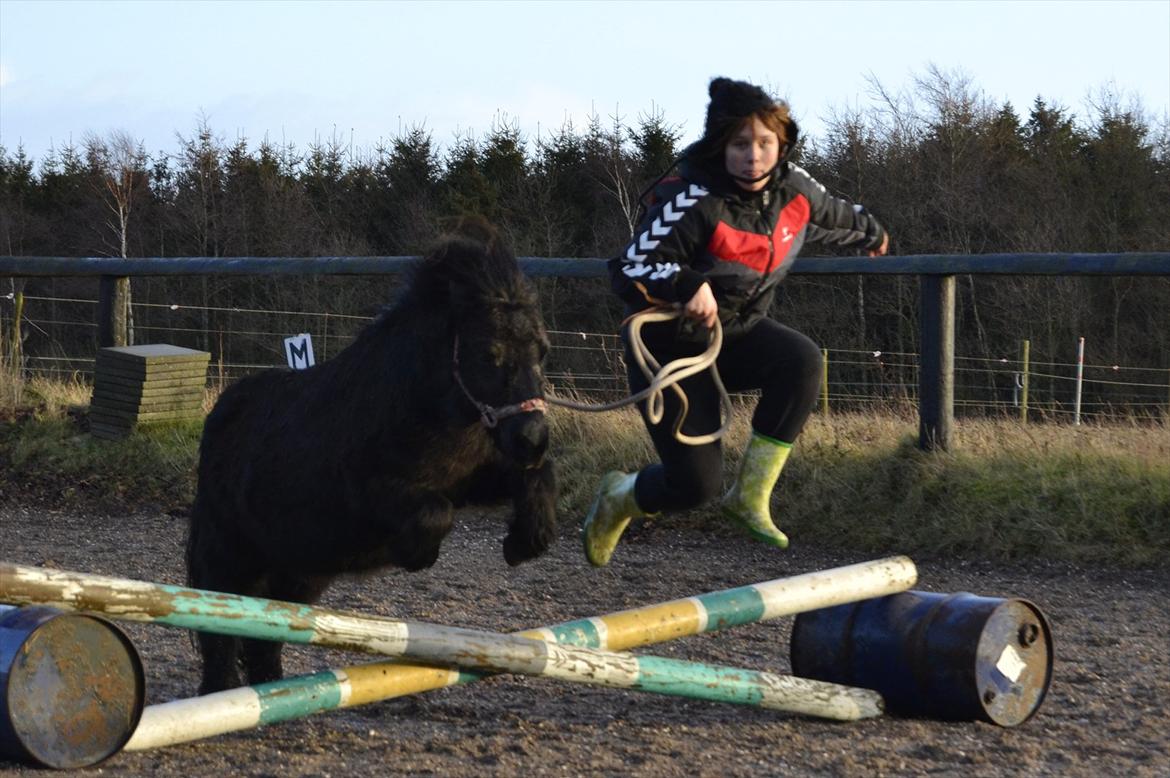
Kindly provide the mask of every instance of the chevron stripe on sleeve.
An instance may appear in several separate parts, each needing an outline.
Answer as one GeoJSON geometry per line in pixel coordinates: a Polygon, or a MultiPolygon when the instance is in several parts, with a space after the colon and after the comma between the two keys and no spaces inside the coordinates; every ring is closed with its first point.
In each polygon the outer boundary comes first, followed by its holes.
{"type": "Polygon", "coordinates": [[[647,229],[634,237],[625,251],[622,271],[627,277],[636,278],[647,276],[654,281],[669,278],[680,270],[680,266],[675,262],[655,263],[648,262],[649,256],[671,232],[673,228],[684,216],[709,191],[702,187],[694,184],[689,184],[685,189],[681,190],[671,199],[666,201],[658,215],[653,219],[647,229]]]}

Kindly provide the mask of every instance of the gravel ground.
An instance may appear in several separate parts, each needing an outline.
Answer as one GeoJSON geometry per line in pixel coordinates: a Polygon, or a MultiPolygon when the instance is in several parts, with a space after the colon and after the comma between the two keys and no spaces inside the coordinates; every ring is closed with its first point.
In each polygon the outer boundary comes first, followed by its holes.
{"type": "MultiPolygon", "coordinates": [[[[1170,679],[1166,635],[1170,633],[1169,582],[1165,571],[1082,569],[1049,562],[1007,566],[957,560],[917,559],[920,590],[1023,598],[1038,604],[1052,624],[1057,664],[1049,694],[1035,718],[1017,728],[884,717],[853,723],[833,723],[778,712],[506,676],[143,753],[122,753],[77,775],[246,776],[437,775],[758,775],[1170,776],[1170,679]]],[[[718,529],[706,534],[660,522],[632,528],[609,568],[592,570],[580,554],[575,521],[564,520],[560,539],[546,557],[511,570],[500,554],[502,514],[463,512],[435,568],[413,575],[394,570],[340,580],[327,592],[322,605],[400,618],[509,632],[872,559],[798,544],[782,553],[718,529]]],[[[103,517],[0,506],[0,558],[10,562],[181,584],[185,519],[161,514],[103,517]]],[[[646,653],[787,673],[791,617],[641,649],[646,653]]],[[[185,632],[148,625],[127,624],[147,670],[147,704],[191,696],[197,684],[196,656],[185,632]]],[[[286,649],[286,673],[299,674],[366,660],[337,652],[291,646],[286,649]]],[[[0,760],[0,776],[44,774],[41,770],[0,760]]]]}

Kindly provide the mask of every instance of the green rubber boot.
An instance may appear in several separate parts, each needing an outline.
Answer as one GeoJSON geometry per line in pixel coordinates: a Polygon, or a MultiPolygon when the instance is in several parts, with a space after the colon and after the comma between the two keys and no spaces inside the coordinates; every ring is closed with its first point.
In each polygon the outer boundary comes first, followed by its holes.
{"type": "Polygon", "coordinates": [[[723,514],[756,539],[781,548],[788,548],[788,537],[778,530],[771,518],[769,504],[773,488],[792,448],[792,444],[769,438],[753,431],[750,441],[742,459],[739,473],[735,483],[720,502],[723,514]]]}
{"type": "Polygon", "coordinates": [[[605,566],[609,562],[622,534],[632,519],[647,515],[636,503],[634,493],[637,473],[628,474],[618,471],[610,471],[602,477],[597,495],[582,525],[582,538],[586,557],[591,564],[598,567],[605,566]]]}

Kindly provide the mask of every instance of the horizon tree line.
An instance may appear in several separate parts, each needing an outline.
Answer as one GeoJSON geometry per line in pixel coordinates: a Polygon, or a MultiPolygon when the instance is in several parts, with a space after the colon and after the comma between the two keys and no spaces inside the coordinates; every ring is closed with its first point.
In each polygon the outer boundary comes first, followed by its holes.
{"type": "MultiPolygon", "coordinates": [[[[0,254],[32,256],[368,256],[421,254],[453,218],[476,213],[496,224],[519,256],[608,257],[619,251],[637,222],[641,192],[670,168],[681,150],[679,126],[657,111],[631,121],[594,116],[580,129],[569,123],[532,141],[503,116],[481,138],[465,133],[443,148],[424,127],[412,127],[372,150],[358,151],[336,136],[299,148],[291,143],[225,141],[202,117],[174,151],[150,153],[130,133],[86,134],[79,146],[67,144],[38,160],[0,146],[0,254]]],[[[991,102],[968,78],[931,68],[900,93],[873,82],[874,104],[833,112],[822,135],[803,138],[791,156],[831,190],[866,205],[892,233],[891,254],[1077,253],[1170,251],[1170,119],[1151,120],[1140,105],[1103,89],[1084,118],[1038,96],[1023,116],[1009,103],[991,102]]],[[[1170,278],[967,277],[960,283],[958,348],[987,357],[1015,352],[1021,339],[1031,339],[1035,355],[1066,356],[1079,335],[1108,346],[1111,361],[1170,367],[1170,278]]],[[[917,324],[915,278],[854,276],[789,279],[778,298],[776,315],[836,349],[880,344],[892,351],[914,352],[917,324]]],[[[613,330],[618,310],[604,285],[548,278],[540,283],[548,316],[576,327],[613,330]]],[[[232,288],[254,306],[290,304],[320,296],[319,282],[202,280],[201,295],[232,288]]]]}

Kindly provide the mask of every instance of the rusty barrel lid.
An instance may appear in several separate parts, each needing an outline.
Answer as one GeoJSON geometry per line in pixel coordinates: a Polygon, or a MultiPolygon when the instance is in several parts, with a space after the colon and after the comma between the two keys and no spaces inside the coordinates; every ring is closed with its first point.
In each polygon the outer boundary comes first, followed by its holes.
{"type": "Polygon", "coordinates": [[[0,755],[61,769],[91,766],[118,752],[129,740],[139,722],[144,705],[145,683],[141,660],[127,636],[109,621],[93,614],[67,612],[44,606],[12,608],[0,605],[0,755]]]}

